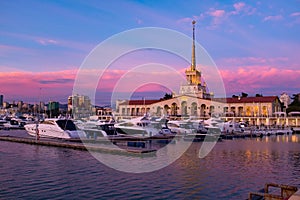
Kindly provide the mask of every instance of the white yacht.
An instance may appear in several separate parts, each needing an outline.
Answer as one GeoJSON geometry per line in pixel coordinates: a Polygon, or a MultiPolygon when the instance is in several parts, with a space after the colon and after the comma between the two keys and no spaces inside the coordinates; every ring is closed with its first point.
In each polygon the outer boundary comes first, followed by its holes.
{"type": "Polygon", "coordinates": [[[189,133],[183,136],[183,139],[186,141],[200,142],[204,141],[208,141],[215,142],[221,140],[220,135],[221,137],[221,131],[224,123],[223,120],[216,118],[210,118],[210,119],[203,121],[198,121],[198,127],[196,130],[196,132],[189,133]]]}
{"type": "Polygon", "coordinates": [[[172,132],[167,128],[163,122],[157,121],[152,121],[146,116],[142,117],[140,117],[129,120],[124,121],[124,122],[117,123],[113,126],[115,127],[117,132],[121,134],[123,134],[135,136],[150,137],[161,134],[167,134],[167,133],[171,134],[172,132]]]}
{"type": "Polygon", "coordinates": [[[4,129],[7,130],[14,129],[18,129],[23,127],[25,123],[21,123],[21,121],[16,119],[17,118],[12,118],[10,119],[4,123],[3,122],[2,120],[1,123],[4,129]]]}
{"type": "Polygon", "coordinates": [[[24,126],[28,134],[35,137],[38,135],[40,137],[48,137],[55,138],[68,139],[86,137],[86,136],[85,132],[78,129],[75,125],[72,120],[66,119],[58,119],[54,118],[56,119],[46,119],[43,121],[37,124],[28,124],[24,126]]]}
{"type": "Polygon", "coordinates": [[[223,128],[223,132],[227,134],[231,133],[232,134],[240,134],[244,132],[244,130],[241,126],[240,123],[235,122],[231,121],[227,121],[229,122],[225,122],[223,128]]]}
{"type": "Polygon", "coordinates": [[[182,135],[191,134],[196,132],[196,130],[193,125],[192,123],[183,121],[171,120],[173,121],[168,121],[167,126],[168,124],[168,126],[171,130],[172,132],[176,132],[177,134],[182,135]]]}
{"type": "Polygon", "coordinates": [[[87,121],[85,122],[77,120],[78,121],[74,121],[75,125],[81,130],[85,132],[88,138],[93,135],[94,138],[99,137],[103,137],[114,136],[118,135],[116,131],[115,130],[114,123],[110,121],[104,121],[104,122],[99,120],[97,121],[87,121]]]}

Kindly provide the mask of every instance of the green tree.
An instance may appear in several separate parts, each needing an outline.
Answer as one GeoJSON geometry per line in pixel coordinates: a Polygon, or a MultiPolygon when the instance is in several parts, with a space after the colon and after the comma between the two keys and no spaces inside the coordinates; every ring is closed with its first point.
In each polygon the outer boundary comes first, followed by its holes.
{"type": "Polygon", "coordinates": [[[292,103],[289,105],[287,109],[287,113],[294,111],[300,111],[300,104],[299,97],[300,93],[298,94],[293,94],[292,100],[293,99],[292,103]]]}
{"type": "Polygon", "coordinates": [[[248,94],[243,92],[242,91],[242,95],[241,93],[242,97],[248,97],[248,94]]]}
{"type": "Polygon", "coordinates": [[[165,100],[170,99],[172,98],[172,94],[165,93],[164,97],[161,99],[165,100]]]}

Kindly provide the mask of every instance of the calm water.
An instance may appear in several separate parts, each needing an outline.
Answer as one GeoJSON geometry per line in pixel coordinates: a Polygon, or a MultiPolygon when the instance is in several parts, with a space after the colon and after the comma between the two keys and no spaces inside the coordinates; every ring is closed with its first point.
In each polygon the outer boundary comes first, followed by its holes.
{"type": "Polygon", "coordinates": [[[183,156],[170,166],[154,172],[138,174],[119,172],[102,164],[87,152],[62,148],[38,146],[0,141],[0,199],[246,199],[249,192],[261,189],[266,182],[273,182],[285,184],[292,184],[299,187],[300,183],[299,177],[300,173],[300,134],[290,136],[277,136],[260,139],[248,139],[228,140],[218,143],[210,153],[203,159],[198,158],[198,150],[201,143],[194,143],[183,156]]]}

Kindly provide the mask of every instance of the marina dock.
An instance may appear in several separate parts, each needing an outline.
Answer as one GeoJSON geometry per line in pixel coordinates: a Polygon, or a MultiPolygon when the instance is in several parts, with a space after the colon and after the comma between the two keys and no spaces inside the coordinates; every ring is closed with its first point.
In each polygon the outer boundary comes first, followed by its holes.
{"type": "MultiPolygon", "coordinates": [[[[174,134],[170,135],[157,135],[150,137],[135,137],[127,135],[119,136],[111,136],[108,138],[98,137],[94,134],[89,134],[89,138],[79,139],[66,139],[48,138],[42,137],[38,140],[34,137],[27,134],[25,130],[19,130],[0,130],[0,141],[5,141],[23,143],[34,145],[51,146],[56,147],[67,148],[85,151],[90,151],[106,153],[121,154],[134,154],[139,155],[149,153],[155,154],[158,149],[167,144],[171,142],[177,142],[172,139],[180,139],[182,136],[174,134]]],[[[243,138],[250,138],[263,137],[263,135],[252,134],[239,133],[241,134],[221,134],[219,140],[229,140],[243,138]]]]}
{"type": "Polygon", "coordinates": [[[120,154],[124,154],[129,155],[136,154],[136,155],[148,153],[155,153],[157,149],[151,148],[143,148],[132,146],[126,146],[121,144],[117,146],[112,144],[107,140],[97,140],[97,143],[93,140],[86,140],[85,139],[83,143],[80,139],[76,140],[67,140],[51,138],[41,138],[38,140],[34,138],[27,135],[25,131],[1,131],[0,136],[0,141],[5,141],[22,143],[34,145],[50,146],[55,147],[67,148],[85,151],[91,151],[105,153],[120,154]]]}

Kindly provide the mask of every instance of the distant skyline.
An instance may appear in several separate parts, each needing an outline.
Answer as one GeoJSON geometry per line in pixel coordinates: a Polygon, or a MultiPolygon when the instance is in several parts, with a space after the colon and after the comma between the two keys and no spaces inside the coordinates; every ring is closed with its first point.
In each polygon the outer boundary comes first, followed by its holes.
{"type": "MultiPolygon", "coordinates": [[[[25,1],[0,1],[0,94],[4,94],[4,101],[21,100],[32,103],[40,101],[46,101],[54,100],[66,103],[67,97],[71,95],[74,81],[77,71],[85,58],[97,45],[113,35],[133,28],[152,27],[166,28],[178,31],[192,37],[192,20],[196,20],[196,39],[207,51],[215,62],[223,78],[227,96],[243,92],[253,95],[257,93],[265,95],[279,95],[284,92],[290,95],[300,92],[300,42],[300,0],[292,0],[288,2],[267,0],[261,1],[211,1],[207,0],[199,1],[125,1],[121,0],[107,1],[37,1],[31,0],[25,1]]],[[[132,56],[121,58],[112,64],[111,69],[106,72],[104,82],[98,89],[96,97],[97,104],[108,104],[114,85],[129,68],[147,62],[163,62],[173,67],[183,74],[189,63],[166,53],[161,52],[141,51],[132,56]]],[[[136,97],[159,98],[167,91],[158,87],[147,87],[142,88],[136,93],[136,97]]],[[[197,62],[202,58],[196,58],[197,62]]]]}

